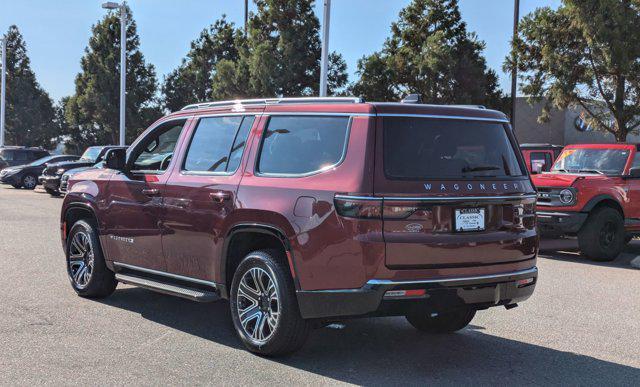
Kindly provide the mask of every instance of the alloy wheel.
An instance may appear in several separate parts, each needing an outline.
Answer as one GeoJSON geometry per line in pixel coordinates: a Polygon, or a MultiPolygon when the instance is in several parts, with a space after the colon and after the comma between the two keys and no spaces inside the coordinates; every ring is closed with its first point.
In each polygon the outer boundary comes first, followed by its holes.
{"type": "Polygon", "coordinates": [[[80,289],[86,288],[91,278],[94,266],[94,251],[91,240],[88,234],[82,231],[73,234],[69,248],[68,257],[68,272],[71,279],[76,286],[80,289]]]}
{"type": "Polygon", "coordinates": [[[276,283],[271,274],[262,268],[254,267],[245,273],[239,283],[236,300],[239,319],[245,334],[258,343],[263,343],[268,341],[277,329],[280,313],[280,302],[278,296],[278,288],[276,283]]]}
{"type": "Polygon", "coordinates": [[[24,187],[28,189],[33,189],[36,185],[37,184],[36,179],[34,176],[29,175],[25,177],[23,183],[24,187]]]}

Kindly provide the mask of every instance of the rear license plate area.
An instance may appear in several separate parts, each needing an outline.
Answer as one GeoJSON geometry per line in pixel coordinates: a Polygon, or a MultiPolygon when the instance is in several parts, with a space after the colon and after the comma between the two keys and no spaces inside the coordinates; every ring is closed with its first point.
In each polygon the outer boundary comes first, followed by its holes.
{"type": "Polygon", "coordinates": [[[486,229],[485,218],[485,208],[458,208],[454,210],[454,227],[456,232],[463,232],[482,231],[486,229]]]}

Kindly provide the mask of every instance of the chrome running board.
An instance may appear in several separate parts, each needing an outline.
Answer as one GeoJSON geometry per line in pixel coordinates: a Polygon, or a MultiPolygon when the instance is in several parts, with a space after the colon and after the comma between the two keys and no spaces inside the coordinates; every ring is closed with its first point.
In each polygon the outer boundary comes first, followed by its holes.
{"type": "Polygon", "coordinates": [[[161,293],[175,296],[199,302],[212,302],[218,300],[219,298],[218,294],[214,291],[204,290],[160,281],[155,279],[145,278],[135,275],[119,273],[115,273],[115,279],[119,282],[136,286],[161,293]]]}

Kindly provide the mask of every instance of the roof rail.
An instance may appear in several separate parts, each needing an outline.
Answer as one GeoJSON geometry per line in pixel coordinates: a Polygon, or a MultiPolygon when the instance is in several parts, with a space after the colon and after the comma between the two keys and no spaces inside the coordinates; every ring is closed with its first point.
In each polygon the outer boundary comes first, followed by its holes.
{"type": "Polygon", "coordinates": [[[252,105],[283,104],[300,104],[323,103],[363,103],[364,99],[357,97],[297,97],[295,98],[276,98],[254,99],[243,99],[220,101],[191,104],[184,107],[180,110],[189,110],[218,107],[239,105],[243,106],[252,105]]]}
{"type": "Polygon", "coordinates": [[[456,107],[473,108],[486,110],[487,108],[483,105],[462,104],[451,104],[453,105],[448,105],[451,106],[456,107]]]}

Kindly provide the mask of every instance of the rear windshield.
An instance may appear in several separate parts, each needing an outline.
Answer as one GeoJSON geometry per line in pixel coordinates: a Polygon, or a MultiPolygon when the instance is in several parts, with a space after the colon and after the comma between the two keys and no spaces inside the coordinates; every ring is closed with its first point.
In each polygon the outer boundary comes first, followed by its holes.
{"type": "Polygon", "coordinates": [[[405,117],[384,117],[384,167],[387,178],[412,179],[439,178],[456,179],[523,176],[523,171],[507,135],[505,126],[501,123],[491,122],[405,117]]]}

